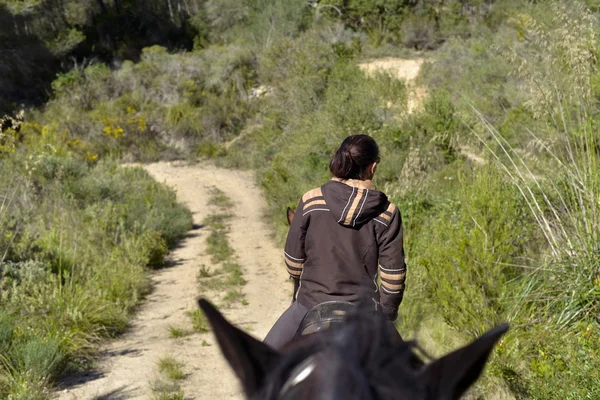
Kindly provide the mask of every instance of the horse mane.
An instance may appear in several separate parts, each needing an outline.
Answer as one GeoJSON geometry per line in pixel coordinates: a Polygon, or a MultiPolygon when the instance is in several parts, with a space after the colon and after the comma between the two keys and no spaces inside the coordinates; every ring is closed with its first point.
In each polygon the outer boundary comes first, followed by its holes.
{"type": "Polygon", "coordinates": [[[400,382],[404,388],[411,386],[418,386],[418,382],[414,378],[423,368],[425,364],[417,355],[415,350],[419,348],[414,341],[393,341],[394,336],[390,330],[394,328],[381,315],[375,314],[369,309],[361,306],[342,324],[334,326],[327,331],[317,333],[296,339],[286,349],[284,358],[271,370],[270,378],[265,384],[260,398],[269,399],[276,399],[280,389],[285,384],[293,370],[306,359],[323,351],[335,351],[342,359],[345,365],[358,367],[367,379],[374,398],[381,398],[384,393],[397,393],[396,388],[400,382]]]}
{"type": "Polygon", "coordinates": [[[437,399],[452,400],[459,399],[479,377],[495,345],[508,330],[508,324],[501,324],[485,333],[465,346],[425,364],[415,350],[422,352],[415,342],[400,340],[394,327],[382,315],[373,313],[372,308],[360,307],[341,324],[332,326],[328,330],[296,339],[282,351],[278,351],[259,341],[231,324],[206,300],[200,298],[198,302],[210,322],[222,352],[240,381],[248,399],[274,400],[283,397],[288,389],[294,392],[294,397],[306,389],[304,380],[309,374],[312,380],[325,381],[327,386],[336,389],[325,398],[340,398],[334,391],[347,389],[357,398],[382,399],[437,399]],[[330,367],[334,373],[324,369],[330,367]]]}

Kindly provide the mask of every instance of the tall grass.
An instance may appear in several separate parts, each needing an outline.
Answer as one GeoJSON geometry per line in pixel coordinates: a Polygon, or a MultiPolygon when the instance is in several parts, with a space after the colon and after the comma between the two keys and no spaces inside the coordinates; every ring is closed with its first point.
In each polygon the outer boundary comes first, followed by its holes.
{"type": "MultiPolygon", "coordinates": [[[[507,355],[508,359],[523,358],[530,361],[530,369],[524,376],[531,381],[529,395],[535,398],[593,398],[598,395],[597,376],[596,370],[600,362],[600,353],[595,343],[598,339],[598,316],[600,312],[600,290],[598,244],[599,235],[598,216],[600,212],[599,196],[600,192],[599,155],[596,145],[598,139],[592,128],[595,124],[585,112],[575,123],[563,125],[562,140],[544,146],[535,162],[523,156],[481,115],[482,125],[498,144],[496,148],[488,147],[496,162],[525,204],[532,223],[544,245],[539,249],[539,259],[529,259],[513,288],[512,296],[506,300],[508,312],[522,328],[520,345],[515,342],[512,352],[507,355]],[[550,379],[568,371],[568,379],[563,379],[560,385],[549,383],[539,384],[539,380],[550,379]],[[548,171],[541,176],[532,171],[536,168],[548,171]]],[[[540,139],[532,132],[528,132],[535,141],[540,139]]],[[[581,111],[587,108],[585,104],[581,104],[581,111]]]]}
{"type": "Polygon", "coordinates": [[[536,132],[526,127],[524,134],[540,145],[539,155],[534,161],[513,147],[505,137],[480,113],[475,110],[481,122],[482,130],[494,140],[491,144],[482,141],[524,199],[548,247],[545,266],[529,273],[533,281],[527,285],[527,298],[545,310],[547,320],[563,328],[578,320],[588,318],[599,310],[597,276],[600,203],[600,165],[595,115],[597,107],[591,98],[591,82],[598,73],[594,57],[596,43],[595,20],[591,13],[578,1],[568,8],[559,2],[552,2],[553,23],[549,29],[530,17],[527,21],[524,32],[531,38],[528,50],[545,56],[545,60],[562,60],[542,70],[528,60],[534,57],[515,54],[518,61],[516,71],[530,88],[530,99],[527,104],[538,118],[546,120],[552,132],[549,141],[546,132],[536,132]],[[553,171],[539,176],[536,170],[553,171]],[[568,30],[573,26],[578,26],[576,31],[568,30]]]}
{"type": "Polygon", "coordinates": [[[528,89],[524,107],[529,108],[537,124],[521,126],[521,143],[535,143],[536,152],[527,151],[512,140],[516,135],[501,129],[476,108],[471,108],[479,123],[471,125],[471,130],[488,152],[492,160],[520,198],[531,221],[530,228],[537,232],[538,246],[533,248],[538,258],[528,257],[511,285],[510,296],[505,298],[506,315],[512,318],[517,330],[514,336],[509,336],[495,367],[509,382],[525,384],[514,392],[532,398],[595,398],[598,394],[596,366],[600,365],[600,353],[595,343],[599,338],[597,326],[600,309],[600,288],[598,251],[600,203],[600,155],[598,151],[597,118],[597,105],[591,97],[590,84],[598,74],[594,57],[596,49],[595,30],[598,23],[580,2],[567,9],[559,2],[551,2],[552,24],[546,25],[527,16],[522,32],[531,40],[513,53],[517,74],[528,89]],[[551,381],[558,376],[563,377],[558,385],[551,381]],[[541,69],[539,62],[554,61],[541,69]],[[569,26],[578,25],[577,31],[569,31],[569,26]]]}
{"type": "Polygon", "coordinates": [[[534,174],[528,162],[518,155],[493,127],[486,123],[487,130],[499,144],[502,154],[491,150],[503,170],[520,193],[546,242],[548,248],[545,265],[530,272],[531,281],[526,287],[525,298],[546,312],[544,316],[549,321],[563,328],[578,320],[589,318],[599,311],[598,246],[599,233],[598,216],[600,212],[599,196],[600,192],[599,156],[596,148],[597,136],[591,130],[591,124],[587,123],[581,127],[571,127],[566,131],[564,141],[555,145],[543,147],[547,157],[545,167],[553,173],[540,178],[534,174]]]}

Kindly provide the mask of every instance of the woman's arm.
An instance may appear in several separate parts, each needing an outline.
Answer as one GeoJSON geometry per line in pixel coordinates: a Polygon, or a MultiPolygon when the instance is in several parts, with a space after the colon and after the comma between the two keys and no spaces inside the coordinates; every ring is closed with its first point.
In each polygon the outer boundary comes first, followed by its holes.
{"type": "Polygon", "coordinates": [[[306,229],[303,222],[302,212],[304,204],[301,198],[297,208],[297,213],[292,220],[284,249],[284,257],[287,270],[291,277],[299,279],[302,272],[304,263],[306,259],[305,250],[305,241],[306,229]]]}
{"type": "Polygon", "coordinates": [[[380,223],[386,226],[379,240],[379,275],[381,283],[380,288],[380,301],[385,317],[390,320],[396,320],[399,306],[402,300],[405,288],[406,268],[403,245],[403,236],[401,215],[395,205],[391,204],[387,211],[375,219],[380,223]]]}

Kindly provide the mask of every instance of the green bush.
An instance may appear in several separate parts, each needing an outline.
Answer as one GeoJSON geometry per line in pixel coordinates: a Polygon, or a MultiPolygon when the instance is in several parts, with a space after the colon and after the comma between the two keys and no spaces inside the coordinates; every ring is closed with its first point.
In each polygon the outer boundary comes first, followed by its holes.
{"type": "Polygon", "coordinates": [[[506,319],[508,313],[506,297],[512,292],[510,282],[520,275],[520,271],[513,266],[519,264],[519,258],[525,256],[525,244],[529,242],[532,235],[526,205],[520,199],[519,194],[509,183],[503,182],[497,171],[489,169],[476,173],[472,179],[462,176],[462,191],[457,199],[445,201],[433,218],[425,223],[428,227],[413,245],[417,247],[418,256],[413,261],[415,269],[427,271],[424,276],[428,298],[435,299],[436,306],[448,324],[474,337],[506,319]]]}
{"type": "MultiPolygon", "coordinates": [[[[20,149],[9,158],[0,160],[0,171],[10,171],[11,179],[0,181],[0,190],[10,195],[0,216],[4,234],[1,241],[4,257],[0,265],[0,331],[2,354],[0,361],[0,397],[47,399],[50,382],[66,370],[80,367],[95,354],[95,343],[102,337],[116,334],[126,328],[129,314],[149,288],[147,269],[163,266],[169,245],[174,245],[191,226],[191,213],[177,203],[173,192],[155,181],[140,167],[123,167],[107,160],[97,163],[69,156],[57,139],[51,148],[39,144],[20,149]]],[[[47,142],[52,131],[46,129],[40,139],[47,142]]]]}
{"type": "MultiPolygon", "coordinates": [[[[416,337],[436,356],[457,347],[501,320],[509,320],[513,328],[494,352],[487,374],[472,394],[484,398],[596,398],[599,358],[597,347],[598,281],[597,231],[598,167],[597,153],[598,77],[596,57],[598,27],[595,2],[465,1],[424,2],[322,1],[311,5],[299,0],[272,0],[256,2],[204,2],[195,15],[173,15],[173,23],[195,38],[195,51],[173,51],[153,45],[113,70],[98,62],[59,75],[53,84],[53,99],[16,133],[2,139],[0,193],[11,193],[12,201],[0,219],[0,254],[7,254],[2,263],[0,334],[10,338],[5,349],[44,355],[35,375],[22,370],[24,355],[1,361],[0,396],[43,398],[49,377],[91,355],[97,338],[119,332],[127,325],[127,314],[149,288],[145,268],[162,266],[166,252],[190,226],[190,215],[175,204],[174,195],[157,184],[140,168],[119,168],[114,160],[150,160],[200,156],[215,158],[224,165],[256,169],[281,240],[286,231],[284,208],[295,207],[302,192],[329,179],[328,159],[344,137],[357,133],[369,133],[379,142],[383,156],[374,182],[399,206],[403,216],[409,270],[407,293],[401,309],[402,329],[420,331],[416,337]],[[405,85],[386,74],[367,76],[356,66],[359,57],[408,54],[399,45],[420,49],[436,48],[417,83],[429,89],[424,106],[408,116],[405,85]],[[56,341],[59,351],[39,345],[56,341]]],[[[230,259],[218,271],[204,271],[203,288],[243,283],[239,265],[230,259]]],[[[63,53],[85,33],[82,7],[69,18],[78,21],[78,33],[61,25],[51,48],[63,53]]],[[[221,228],[212,239],[215,257],[230,258],[221,228]]],[[[126,38],[115,53],[126,54],[133,48],[126,38]]],[[[23,12],[22,3],[11,1],[10,12],[23,12]]],[[[227,298],[239,300],[240,292],[233,289],[227,298]]],[[[126,1],[125,14],[136,13],[126,1]]]]}

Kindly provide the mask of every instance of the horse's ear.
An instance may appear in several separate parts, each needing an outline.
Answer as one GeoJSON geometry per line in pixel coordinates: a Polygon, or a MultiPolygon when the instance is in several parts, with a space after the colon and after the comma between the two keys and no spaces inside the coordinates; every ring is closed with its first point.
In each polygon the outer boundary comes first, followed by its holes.
{"type": "Polygon", "coordinates": [[[508,324],[502,324],[491,330],[468,345],[445,356],[429,365],[424,372],[427,387],[432,399],[443,400],[454,400],[460,398],[463,393],[478,379],[490,354],[498,340],[505,334],[508,329],[508,324]]]}
{"type": "Polygon", "coordinates": [[[289,206],[287,209],[287,216],[288,224],[291,225],[293,220],[295,216],[295,211],[293,211],[289,206]]]}
{"type": "Polygon", "coordinates": [[[211,325],[221,350],[223,354],[241,382],[245,393],[250,398],[261,388],[269,371],[280,356],[276,351],[237,328],[228,322],[214,306],[204,299],[199,299],[198,304],[205,314],[211,325]]]}

